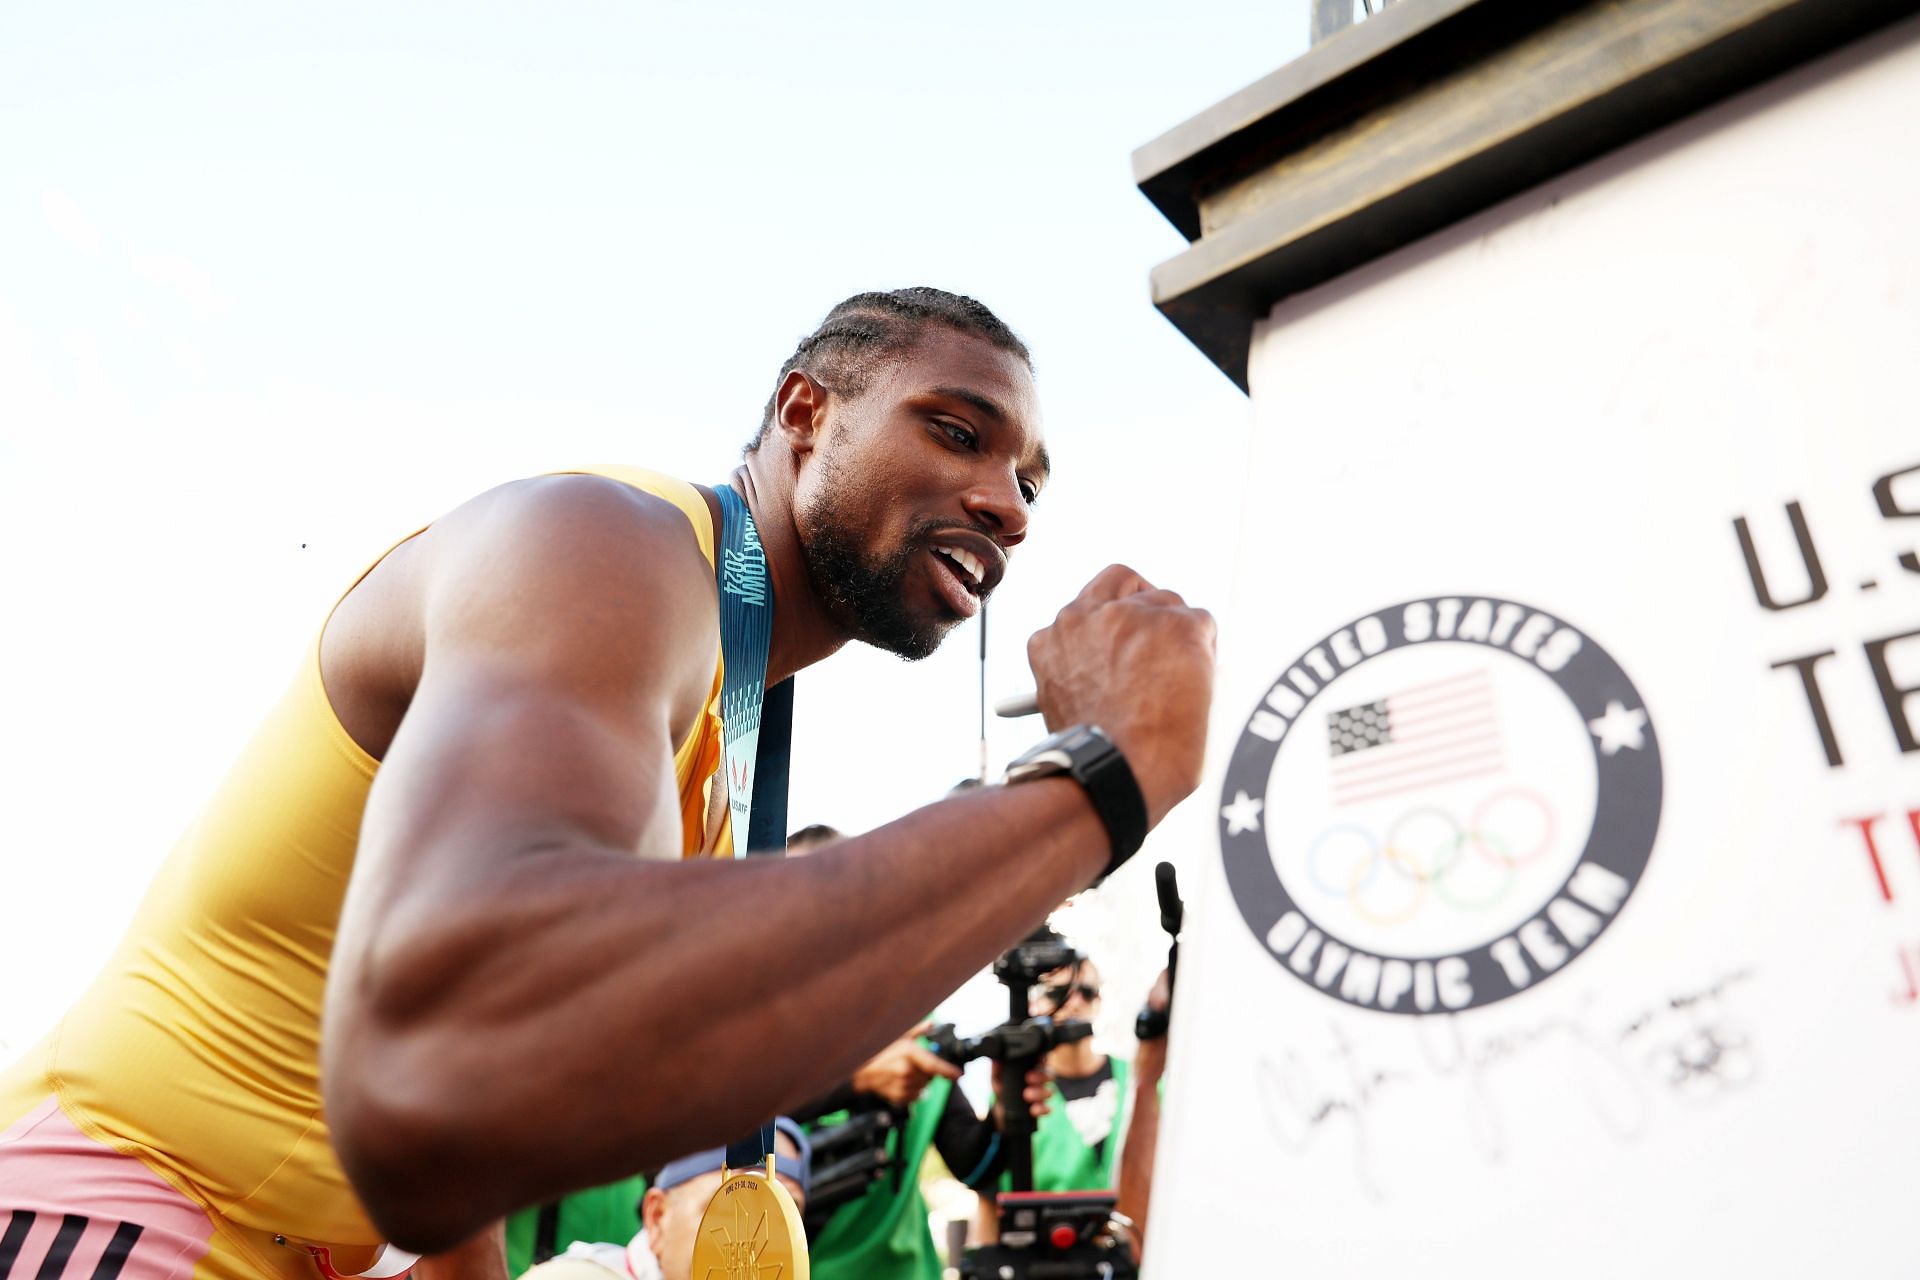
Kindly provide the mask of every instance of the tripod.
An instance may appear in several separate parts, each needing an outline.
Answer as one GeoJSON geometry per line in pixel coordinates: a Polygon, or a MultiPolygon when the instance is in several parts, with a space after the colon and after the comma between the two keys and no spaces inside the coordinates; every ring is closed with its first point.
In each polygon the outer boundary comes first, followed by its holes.
{"type": "Polygon", "coordinates": [[[1033,1191],[1032,1146],[1035,1122],[1019,1093],[1026,1077],[1054,1047],[1086,1038],[1093,1028],[1085,1021],[1030,1015],[1030,992],[1044,974],[1077,963],[1082,956],[1045,926],[996,960],[993,975],[1008,989],[1009,1021],[981,1035],[962,1041],[949,1025],[934,1029],[934,1051],[958,1065],[982,1056],[1005,1065],[1008,1082],[1014,1082],[1014,1096],[1005,1100],[1001,1125],[1011,1190],[997,1196],[1002,1226],[1000,1242],[968,1250],[959,1263],[960,1280],[1128,1280],[1137,1274],[1128,1245],[1113,1235],[1114,1195],[1105,1191],[1046,1193],[1033,1191]]]}

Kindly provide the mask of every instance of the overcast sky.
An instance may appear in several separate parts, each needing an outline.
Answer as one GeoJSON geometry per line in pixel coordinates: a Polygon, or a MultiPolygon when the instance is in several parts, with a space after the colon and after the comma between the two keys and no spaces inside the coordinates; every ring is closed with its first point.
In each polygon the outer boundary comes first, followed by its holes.
{"type": "MultiPolygon", "coordinates": [[[[1,635],[0,1044],[23,1049],[89,980],[166,852],[289,678],[334,597],[387,544],[475,492],[509,478],[592,461],[630,461],[713,483],[733,466],[784,357],[836,299],[859,290],[926,283],[978,295],[1025,335],[1035,353],[1056,475],[993,611],[989,684],[995,697],[1026,687],[1023,643],[1096,569],[1115,559],[1220,608],[1232,576],[1222,524],[1243,447],[1245,399],[1149,305],[1146,272],[1185,243],[1131,185],[1129,151],[1305,50],[1305,0],[1184,5],[1053,0],[969,4],[100,4],[0,8],[0,554],[8,603],[1,635]]],[[[864,830],[936,797],[975,767],[976,635],[969,628],[921,665],[854,650],[801,677],[792,819],[864,830]]],[[[1190,853],[1151,845],[1115,888],[1077,909],[1083,936],[1109,950],[1110,1027],[1124,1026],[1157,961],[1148,863],[1190,853]]],[[[995,727],[995,767],[1037,735],[1028,722],[995,727]]]]}

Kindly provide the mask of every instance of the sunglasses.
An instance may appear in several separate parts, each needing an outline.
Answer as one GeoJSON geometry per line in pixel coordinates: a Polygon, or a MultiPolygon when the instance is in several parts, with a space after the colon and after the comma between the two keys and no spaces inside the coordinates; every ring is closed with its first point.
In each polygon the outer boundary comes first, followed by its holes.
{"type": "Polygon", "coordinates": [[[1056,1005],[1064,1003],[1076,990],[1086,1002],[1098,1001],[1101,993],[1099,986],[1084,983],[1074,984],[1050,985],[1044,988],[1047,999],[1056,1005]]]}

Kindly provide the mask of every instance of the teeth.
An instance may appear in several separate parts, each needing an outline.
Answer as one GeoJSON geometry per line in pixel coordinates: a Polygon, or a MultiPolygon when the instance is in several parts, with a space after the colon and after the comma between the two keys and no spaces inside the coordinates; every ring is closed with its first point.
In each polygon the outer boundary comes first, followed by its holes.
{"type": "Polygon", "coordinates": [[[977,556],[963,549],[948,547],[942,549],[947,556],[963,569],[976,586],[984,578],[984,564],[977,556]]]}

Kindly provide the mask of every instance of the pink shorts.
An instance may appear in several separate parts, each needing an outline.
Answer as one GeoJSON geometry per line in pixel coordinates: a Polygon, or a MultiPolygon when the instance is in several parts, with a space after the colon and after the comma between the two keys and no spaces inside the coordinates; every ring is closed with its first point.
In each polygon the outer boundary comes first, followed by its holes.
{"type": "Polygon", "coordinates": [[[51,1097],[0,1136],[0,1280],[188,1280],[210,1249],[214,1226],[205,1211],[136,1159],[111,1150],[81,1133],[51,1097]]]}

